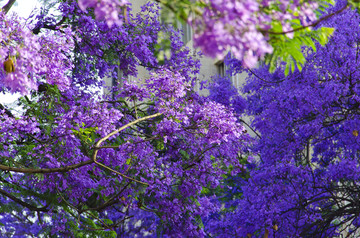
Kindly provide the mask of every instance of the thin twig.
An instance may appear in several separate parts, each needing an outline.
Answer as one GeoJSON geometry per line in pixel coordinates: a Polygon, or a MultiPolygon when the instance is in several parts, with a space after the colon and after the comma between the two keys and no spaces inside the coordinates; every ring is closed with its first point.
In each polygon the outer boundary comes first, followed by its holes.
{"type": "Polygon", "coordinates": [[[261,139],[261,136],[247,123],[242,119],[240,117],[239,120],[243,123],[250,129],[261,139]]]}
{"type": "Polygon", "coordinates": [[[305,29],[310,27],[314,27],[316,26],[323,21],[328,19],[337,14],[339,14],[348,8],[348,4],[342,8],[338,10],[337,11],[330,14],[316,21],[311,24],[297,28],[287,31],[281,32],[277,32],[262,30],[260,30],[260,32],[267,33],[274,35],[284,35],[290,33],[291,33],[305,29]]]}

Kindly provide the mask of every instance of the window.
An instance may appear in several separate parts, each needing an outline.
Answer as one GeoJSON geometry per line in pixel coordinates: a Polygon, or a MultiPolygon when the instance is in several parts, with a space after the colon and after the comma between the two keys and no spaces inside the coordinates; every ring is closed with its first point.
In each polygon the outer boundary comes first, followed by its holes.
{"type": "Polygon", "coordinates": [[[224,61],[220,61],[216,63],[215,64],[217,68],[217,71],[218,75],[221,75],[219,76],[224,77],[226,74],[226,69],[224,61]]]}
{"type": "Polygon", "coordinates": [[[181,26],[181,30],[183,31],[182,40],[183,41],[185,45],[192,39],[192,29],[190,25],[186,23],[182,23],[181,26]]]}

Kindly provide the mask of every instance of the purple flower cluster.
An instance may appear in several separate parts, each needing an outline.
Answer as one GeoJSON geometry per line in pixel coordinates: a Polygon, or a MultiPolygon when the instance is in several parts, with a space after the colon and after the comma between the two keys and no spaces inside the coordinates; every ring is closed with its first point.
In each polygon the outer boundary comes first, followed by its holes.
{"type": "Polygon", "coordinates": [[[228,50],[232,53],[234,57],[240,60],[244,66],[252,68],[256,66],[257,62],[263,58],[265,54],[272,53],[272,47],[268,41],[269,37],[266,32],[271,29],[273,22],[280,22],[283,26],[284,33],[292,29],[291,20],[298,19],[305,25],[316,19],[315,11],[318,5],[316,2],[311,1],[301,5],[298,1],[256,1],[236,0],[237,1],[228,0],[224,1],[212,0],[205,1],[206,7],[203,9],[201,17],[188,20],[195,30],[194,40],[196,45],[200,47],[206,55],[213,57],[223,58],[228,50]]]}
{"type": "MultiPolygon", "coordinates": [[[[294,36],[292,32],[294,20],[298,20],[303,25],[309,25],[317,19],[315,12],[319,4],[317,1],[308,1],[304,3],[298,1],[284,0],[280,1],[266,0],[262,1],[230,0],[223,1],[215,0],[206,0],[198,4],[202,7],[195,7],[196,14],[189,16],[188,23],[195,29],[194,40],[195,44],[202,49],[205,54],[212,57],[223,58],[228,51],[231,51],[234,56],[241,61],[244,66],[252,68],[268,53],[272,53],[273,49],[269,40],[268,31],[272,29],[274,22],[281,24],[284,32],[291,31],[285,35],[291,38],[294,36]]],[[[93,0],[89,1],[81,0],[77,2],[82,11],[86,11],[88,7],[93,8],[97,20],[104,20],[110,28],[115,24],[122,25],[125,21],[128,23],[126,10],[130,3],[126,0],[93,0]]],[[[174,11],[182,11],[179,9],[171,9],[174,11]]]]}
{"type": "MultiPolygon", "coordinates": [[[[159,20],[159,7],[149,2],[137,16],[127,15],[128,23],[122,25],[114,24],[110,27],[106,21],[93,19],[92,12],[83,12],[74,1],[59,3],[62,20],[58,21],[50,16],[37,17],[38,35],[19,27],[12,31],[5,25],[12,26],[12,17],[3,21],[2,61],[8,52],[17,59],[14,72],[3,73],[5,84],[7,79],[21,73],[35,85],[27,89],[8,83],[4,86],[13,91],[32,94],[20,98],[18,102],[23,110],[15,116],[3,108],[0,115],[0,215],[0,222],[6,225],[0,229],[1,236],[25,236],[29,234],[36,236],[74,237],[87,236],[91,237],[149,235],[200,237],[206,236],[202,219],[220,210],[221,204],[203,193],[204,189],[216,189],[222,186],[224,176],[245,170],[238,156],[245,151],[250,139],[230,108],[193,92],[193,86],[198,83],[195,76],[199,69],[199,60],[190,54],[190,50],[184,47],[179,33],[171,27],[162,25],[159,20]],[[119,69],[126,76],[131,75],[136,76],[138,65],[144,66],[150,73],[149,79],[138,79],[141,83],[127,82],[113,88],[109,97],[91,90],[102,85],[100,78],[107,76],[120,81],[119,69]],[[157,57],[159,31],[169,36],[171,53],[159,64],[157,57]]],[[[82,7],[100,7],[111,2],[100,1],[79,2],[82,7]]]]}
{"type": "Polygon", "coordinates": [[[182,73],[185,78],[189,80],[198,72],[199,66],[199,60],[191,55],[189,49],[183,46],[180,33],[172,27],[161,24],[159,6],[150,2],[141,7],[141,12],[135,15],[128,14],[128,23],[121,25],[114,25],[110,28],[105,21],[98,21],[92,18],[90,13],[86,13],[80,10],[76,2],[65,2],[60,5],[60,9],[64,18],[71,18],[74,35],[74,41],[76,54],[74,55],[76,64],[73,71],[73,84],[83,87],[92,87],[94,84],[101,85],[103,81],[98,78],[110,77],[116,78],[118,82],[122,80],[121,77],[133,76],[137,76],[137,68],[139,65],[144,67],[150,71],[159,68],[156,45],[158,44],[158,37],[161,33],[167,35],[171,42],[170,48],[172,57],[164,59],[163,68],[171,68],[182,73]],[[117,74],[121,71],[121,75],[117,74]]]}
{"type": "MultiPolygon", "coordinates": [[[[78,2],[79,6],[82,11],[86,11],[87,8],[93,8],[97,20],[102,20],[106,21],[107,25],[110,27],[114,25],[114,24],[121,25],[123,24],[123,20],[119,18],[119,13],[123,8],[121,7],[125,7],[124,10],[129,4],[130,3],[126,0],[100,0],[102,1],[94,0],[79,0],[78,2]]],[[[123,14],[127,14],[126,12],[123,14]]]]}
{"type": "Polygon", "coordinates": [[[71,32],[67,31],[65,35],[61,34],[47,34],[40,37],[35,36],[30,29],[21,22],[17,16],[9,17],[1,13],[0,16],[1,22],[0,26],[2,43],[0,49],[0,61],[3,66],[6,60],[11,59],[14,68],[10,73],[2,69],[0,73],[1,84],[2,88],[7,89],[12,93],[19,92],[22,94],[27,94],[32,90],[36,90],[39,84],[43,82],[58,85],[61,90],[64,90],[70,86],[71,79],[68,75],[72,68],[72,63],[66,54],[73,48],[71,37],[71,32]]]}
{"type": "MultiPolygon", "coordinates": [[[[360,124],[359,111],[359,72],[358,60],[360,32],[358,12],[347,10],[323,22],[322,26],[333,27],[337,30],[327,45],[323,47],[317,46],[317,52],[307,51],[307,63],[301,72],[297,71],[285,77],[282,65],[271,75],[266,66],[252,71],[248,71],[249,76],[242,92],[247,93],[248,111],[253,118],[251,126],[258,132],[257,142],[251,150],[258,152],[258,157],[248,161],[249,174],[246,181],[234,181],[242,190],[241,199],[232,199],[228,202],[233,208],[220,212],[220,219],[213,219],[209,223],[214,235],[243,237],[256,234],[280,237],[334,237],[344,235],[355,236],[359,231],[358,221],[359,203],[359,128],[360,124]]],[[[339,1],[334,8],[328,10],[330,13],[342,8],[344,3],[339,1]]]]}
{"type": "Polygon", "coordinates": [[[217,76],[212,78],[212,81],[208,88],[210,93],[209,98],[214,101],[222,104],[229,107],[233,108],[235,113],[239,114],[243,113],[246,107],[246,101],[239,95],[237,90],[232,84],[231,80],[227,77],[226,77],[217,76]]]}

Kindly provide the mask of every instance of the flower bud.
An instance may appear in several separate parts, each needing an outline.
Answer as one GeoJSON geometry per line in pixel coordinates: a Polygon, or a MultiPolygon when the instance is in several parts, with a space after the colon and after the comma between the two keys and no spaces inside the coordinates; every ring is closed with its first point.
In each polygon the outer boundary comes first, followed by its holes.
{"type": "Polygon", "coordinates": [[[10,73],[15,71],[15,69],[13,61],[9,58],[4,62],[4,69],[6,73],[10,73]]]}
{"type": "Polygon", "coordinates": [[[358,130],[353,130],[352,132],[353,136],[357,137],[359,134],[358,130]]]}

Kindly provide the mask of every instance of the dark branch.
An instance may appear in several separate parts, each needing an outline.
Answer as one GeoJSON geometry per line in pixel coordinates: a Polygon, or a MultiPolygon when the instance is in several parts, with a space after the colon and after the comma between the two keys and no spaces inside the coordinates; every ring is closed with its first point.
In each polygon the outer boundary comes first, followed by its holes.
{"type": "Polygon", "coordinates": [[[254,129],[247,123],[243,120],[244,119],[239,118],[240,122],[244,123],[247,127],[253,131],[256,135],[257,136],[261,139],[261,136],[254,130],[256,129],[254,129]]]}
{"type": "Polygon", "coordinates": [[[16,1],[17,0],[9,0],[7,4],[2,7],[2,13],[3,11],[6,15],[8,12],[16,1]]]}
{"type": "Polygon", "coordinates": [[[49,211],[48,209],[44,207],[40,208],[37,207],[27,203],[17,198],[11,194],[1,189],[0,190],[0,194],[1,194],[9,198],[19,204],[27,208],[32,211],[40,211],[45,212],[49,211]]]}
{"type": "Polygon", "coordinates": [[[89,160],[76,164],[64,167],[56,168],[42,168],[38,169],[24,168],[19,168],[11,167],[4,165],[0,164],[0,170],[6,171],[10,171],[22,173],[30,173],[28,174],[40,173],[40,174],[60,172],[62,173],[70,171],[76,169],[80,167],[94,163],[94,161],[92,160],[89,160]]]}
{"type": "Polygon", "coordinates": [[[335,15],[339,14],[348,8],[348,5],[345,5],[344,7],[338,10],[337,11],[330,14],[316,21],[311,24],[297,28],[288,31],[282,32],[277,32],[262,30],[259,31],[265,33],[266,33],[274,35],[284,35],[290,33],[291,33],[305,29],[311,27],[315,27],[320,23],[330,18],[335,15]]]}
{"type": "Polygon", "coordinates": [[[286,77],[282,79],[275,81],[268,81],[262,78],[249,68],[246,68],[247,70],[257,78],[266,83],[278,83],[283,82],[286,78],[286,77]]]}
{"type": "Polygon", "coordinates": [[[106,208],[118,202],[118,199],[117,199],[124,191],[132,182],[131,179],[121,190],[107,201],[103,204],[95,208],[91,208],[84,210],[86,211],[90,210],[94,210],[100,212],[106,208]]]}
{"type": "Polygon", "coordinates": [[[9,117],[14,118],[13,113],[12,115],[11,111],[6,108],[1,104],[0,105],[0,111],[4,110],[5,111],[5,115],[6,113],[9,117]]]}
{"type": "Polygon", "coordinates": [[[40,33],[40,30],[44,28],[45,29],[55,30],[59,30],[59,26],[63,24],[66,20],[68,18],[64,17],[59,21],[59,22],[54,25],[49,25],[45,24],[36,26],[32,31],[36,35],[40,33]]]}

